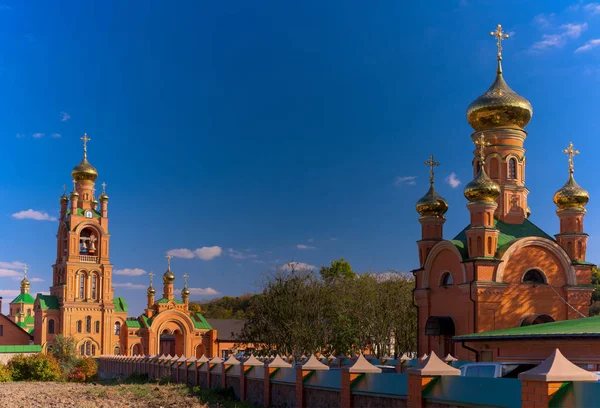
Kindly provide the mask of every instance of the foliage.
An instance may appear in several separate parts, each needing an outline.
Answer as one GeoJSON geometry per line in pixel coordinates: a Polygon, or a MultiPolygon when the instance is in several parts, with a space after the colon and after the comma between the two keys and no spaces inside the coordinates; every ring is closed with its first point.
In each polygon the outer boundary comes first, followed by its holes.
{"type": "Polygon", "coordinates": [[[14,357],[9,361],[8,366],[12,373],[13,380],[18,381],[57,381],[61,379],[61,370],[59,362],[51,355],[39,353],[34,355],[26,356],[21,354],[14,357]]]}
{"type": "Polygon", "coordinates": [[[591,270],[591,284],[595,286],[595,290],[592,295],[592,303],[590,307],[590,316],[594,316],[600,314],[600,271],[595,265],[591,270]]]}
{"type": "Polygon", "coordinates": [[[190,310],[197,308],[199,309],[205,318],[232,319],[245,319],[247,310],[251,299],[254,295],[250,294],[246,294],[236,297],[227,296],[200,303],[190,303],[190,310]]]}
{"type": "Polygon", "coordinates": [[[0,383],[12,381],[12,371],[9,366],[1,364],[0,365],[0,383]]]}
{"type": "Polygon", "coordinates": [[[356,277],[356,273],[352,269],[351,264],[342,258],[341,259],[332,261],[329,266],[321,266],[320,271],[320,275],[322,279],[326,282],[331,283],[337,280],[344,279],[350,279],[356,277]]]}
{"type": "Polygon", "coordinates": [[[76,367],[75,368],[71,370],[67,377],[69,381],[74,382],[85,382],[86,380],[86,376],[80,368],[76,367]]]}
{"type": "Polygon", "coordinates": [[[83,375],[83,380],[80,382],[89,382],[95,380],[97,376],[98,370],[98,366],[96,360],[92,358],[82,358],[77,360],[74,368],[69,375],[69,378],[74,374],[80,375],[79,374],[83,375]]]}
{"type": "Polygon", "coordinates": [[[63,373],[70,373],[77,361],[77,358],[75,342],[72,337],[64,336],[59,334],[55,336],[54,342],[54,346],[51,353],[54,357],[60,364],[61,369],[63,373]]]}
{"type": "Polygon", "coordinates": [[[190,303],[189,306],[189,310],[192,312],[197,313],[201,313],[202,311],[202,309],[200,305],[196,303],[190,303]]]}
{"type": "Polygon", "coordinates": [[[229,387],[225,388],[221,388],[207,389],[199,387],[193,387],[192,392],[195,395],[199,398],[201,403],[225,408],[252,408],[256,406],[250,403],[237,400],[233,388],[229,387]]]}
{"type": "Polygon", "coordinates": [[[264,344],[273,351],[298,356],[308,353],[345,353],[370,349],[378,356],[389,353],[398,354],[416,349],[416,310],[412,302],[413,278],[393,272],[385,274],[366,274],[333,278],[321,279],[310,270],[281,269],[266,277],[262,293],[251,299],[247,315],[247,322],[242,331],[242,338],[257,344],[264,344]]]}

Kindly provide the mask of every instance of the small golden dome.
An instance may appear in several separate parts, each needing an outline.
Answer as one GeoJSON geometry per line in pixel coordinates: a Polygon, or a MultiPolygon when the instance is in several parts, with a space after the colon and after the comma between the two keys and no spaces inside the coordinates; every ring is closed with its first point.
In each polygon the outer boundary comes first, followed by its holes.
{"type": "Polygon", "coordinates": [[[434,187],[432,183],[427,193],[422,198],[417,201],[416,205],[416,209],[418,213],[422,216],[429,216],[442,217],[447,212],[448,208],[448,204],[445,199],[438,194],[434,187]]]}
{"type": "Polygon", "coordinates": [[[189,289],[186,287],[184,287],[181,293],[182,293],[182,297],[189,297],[190,293],[189,289]]]}
{"type": "Polygon", "coordinates": [[[583,208],[589,202],[589,193],[577,184],[571,172],[568,180],[563,187],[556,192],[553,200],[559,209],[574,208],[583,208]]]}
{"type": "Polygon", "coordinates": [[[156,292],[155,288],[153,286],[149,286],[151,287],[148,287],[147,291],[147,295],[149,295],[154,296],[156,292]]]}
{"type": "Polygon", "coordinates": [[[527,220],[529,218],[531,214],[531,210],[529,206],[527,206],[526,212],[526,216],[527,220]]]}
{"type": "Polygon", "coordinates": [[[472,128],[478,131],[482,131],[500,127],[515,127],[524,129],[531,119],[533,111],[529,101],[515,92],[508,86],[503,77],[501,64],[498,60],[497,77],[489,89],[470,104],[467,110],[467,119],[472,128]]]}
{"type": "Polygon", "coordinates": [[[108,201],[109,198],[107,194],[103,192],[99,197],[100,201],[108,201]]]}
{"type": "Polygon", "coordinates": [[[72,173],[72,179],[79,181],[94,181],[98,178],[98,173],[95,167],[90,164],[85,156],[82,160],[78,165],[73,168],[72,173]]]}
{"type": "Polygon", "coordinates": [[[30,281],[26,278],[24,278],[21,282],[21,287],[29,287],[30,285],[30,281]]]}
{"type": "Polygon", "coordinates": [[[475,179],[470,182],[465,186],[464,195],[470,202],[494,202],[501,192],[500,186],[491,179],[489,177],[485,171],[484,165],[482,165],[475,179]]]}
{"type": "Polygon", "coordinates": [[[163,276],[163,279],[164,283],[173,283],[175,279],[175,275],[173,273],[170,269],[168,269],[163,276]]]}
{"type": "Polygon", "coordinates": [[[60,198],[60,202],[62,202],[66,203],[70,200],[69,199],[66,195],[63,194],[60,198]]]}

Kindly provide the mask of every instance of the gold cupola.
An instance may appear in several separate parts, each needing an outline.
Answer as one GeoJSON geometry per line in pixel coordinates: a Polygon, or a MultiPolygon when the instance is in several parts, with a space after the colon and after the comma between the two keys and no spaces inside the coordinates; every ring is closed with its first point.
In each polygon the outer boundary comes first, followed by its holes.
{"type": "Polygon", "coordinates": [[[190,291],[187,286],[187,278],[190,277],[186,274],[183,275],[184,281],[184,286],[181,292],[183,298],[185,299],[189,297],[190,293],[190,291]]]}
{"type": "Polygon", "coordinates": [[[30,282],[27,278],[27,266],[24,266],[24,276],[20,283],[21,294],[22,293],[29,293],[30,287],[30,282]]]}
{"type": "Polygon", "coordinates": [[[166,257],[168,261],[168,268],[166,272],[164,273],[163,278],[163,282],[166,283],[173,283],[175,279],[175,276],[173,272],[171,271],[170,266],[170,262],[173,256],[169,254],[166,257]]]}
{"type": "Polygon", "coordinates": [[[482,132],[479,138],[474,141],[475,145],[479,148],[479,170],[477,176],[464,187],[464,196],[471,202],[494,202],[501,193],[500,186],[488,176],[485,170],[485,148],[491,144],[485,141],[485,138],[482,132]]]}
{"type": "Polygon", "coordinates": [[[72,178],[77,181],[94,181],[98,178],[98,173],[95,167],[90,164],[87,159],[87,142],[92,139],[87,137],[87,134],[84,134],[84,137],[80,138],[84,141],[84,156],[82,160],[78,165],[73,168],[72,173],[72,178]]]}
{"type": "Polygon", "coordinates": [[[524,129],[530,121],[533,113],[532,107],[529,101],[515,92],[508,86],[503,77],[502,66],[501,41],[509,37],[508,34],[503,33],[501,25],[498,25],[495,31],[489,34],[497,38],[497,45],[498,49],[496,78],[488,90],[472,102],[469,106],[466,113],[468,122],[475,131],[483,131],[501,127],[510,127],[524,129]]]}
{"type": "Polygon", "coordinates": [[[584,209],[589,200],[589,193],[584,189],[578,185],[573,176],[574,168],[573,156],[578,155],[579,151],[573,149],[573,144],[570,142],[568,148],[562,151],[569,156],[569,177],[564,186],[555,193],[553,200],[559,209],[578,208],[584,209]]]}
{"type": "Polygon", "coordinates": [[[416,211],[423,217],[437,217],[442,218],[448,209],[448,204],[446,200],[438,194],[434,187],[434,167],[439,166],[439,162],[434,162],[434,157],[432,154],[427,162],[424,163],[430,167],[430,187],[426,194],[416,202],[416,211]]]}

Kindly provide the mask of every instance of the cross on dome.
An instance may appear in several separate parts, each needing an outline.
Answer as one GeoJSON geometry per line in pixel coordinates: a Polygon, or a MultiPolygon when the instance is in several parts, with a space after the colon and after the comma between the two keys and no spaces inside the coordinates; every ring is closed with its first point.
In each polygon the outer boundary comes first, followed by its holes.
{"type": "Polygon", "coordinates": [[[509,34],[505,34],[501,25],[499,24],[498,24],[495,31],[490,32],[490,36],[494,36],[497,40],[497,44],[498,52],[497,57],[498,61],[502,60],[502,43],[501,45],[502,40],[507,39],[509,38],[509,34]]]}
{"type": "Polygon", "coordinates": [[[478,139],[477,138],[474,142],[479,151],[479,157],[481,166],[485,165],[485,148],[491,145],[490,144],[489,142],[485,141],[485,137],[483,133],[481,133],[478,139]]]}
{"type": "Polygon", "coordinates": [[[27,265],[24,265],[24,279],[27,279],[27,269],[28,271],[27,265]]]}
{"type": "Polygon", "coordinates": [[[168,270],[170,270],[171,260],[174,257],[170,254],[167,254],[165,257],[167,258],[168,264],[168,270]]]}
{"type": "Polygon", "coordinates": [[[564,149],[563,152],[564,154],[568,155],[569,159],[568,158],[569,164],[569,173],[572,174],[574,173],[574,163],[573,158],[575,155],[579,155],[580,153],[579,151],[574,149],[572,144],[574,143],[570,142],[567,149],[564,149]]]}
{"type": "Polygon", "coordinates": [[[153,278],[155,275],[151,270],[149,274],[148,273],[150,280],[150,286],[154,285],[153,284],[153,278]]]}
{"type": "Polygon", "coordinates": [[[104,182],[101,184],[102,188],[102,194],[103,194],[107,193],[105,191],[106,187],[106,183],[104,182]]]}
{"type": "Polygon", "coordinates": [[[83,142],[84,154],[84,158],[88,157],[87,156],[87,142],[91,140],[92,139],[87,136],[87,133],[84,133],[84,136],[80,138],[83,142]]]}
{"type": "Polygon", "coordinates": [[[188,276],[187,273],[183,275],[184,281],[184,287],[187,287],[187,279],[189,278],[189,274],[188,276]]]}
{"type": "Polygon", "coordinates": [[[434,183],[434,168],[440,165],[440,163],[435,161],[434,160],[434,155],[432,154],[428,160],[423,163],[428,166],[429,166],[430,182],[431,185],[435,184],[434,183]]]}

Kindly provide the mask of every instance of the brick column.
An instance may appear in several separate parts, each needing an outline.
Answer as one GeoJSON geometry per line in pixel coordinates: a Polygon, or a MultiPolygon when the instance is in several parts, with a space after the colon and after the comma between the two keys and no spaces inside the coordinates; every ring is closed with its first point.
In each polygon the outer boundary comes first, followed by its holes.
{"type": "MultiPolygon", "coordinates": [[[[266,366],[264,370],[264,384],[263,407],[271,407],[271,384],[270,380],[271,376],[278,368],[274,367],[270,367],[266,366]]],[[[296,407],[299,407],[297,400],[296,402],[296,407]]]]}
{"type": "Polygon", "coordinates": [[[408,378],[408,393],[407,408],[423,408],[425,405],[423,399],[423,390],[435,377],[447,375],[450,376],[460,376],[460,370],[449,366],[444,362],[432,351],[427,358],[422,361],[418,366],[407,370],[408,378]]]}
{"type": "Polygon", "coordinates": [[[547,408],[557,391],[566,383],[574,381],[580,381],[597,382],[598,377],[595,373],[589,372],[575,365],[565,358],[559,350],[557,348],[551,355],[538,366],[528,371],[519,374],[519,378],[522,382],[522,408],[547,408]]]}
{"type": "Polygon", "coordinates": [[[366,360],[362,354],[361,354],[352,367],[340,369],[341,378],[340,399],[340,408],[352,408],[352,392],[351,388],[354,381],[365,373],[381,373],[381,369],[374,366],[366,360]]]}
{"type": "Polygon", "coordinates": [[[312,371],[321,370],[330,370],[329,366],[322,363],[312,354],[308,361],[301,366],[296,367],[296,408],[306,408],[305,404],[304,393],[304,378],[309,375],[312,371]]]}

